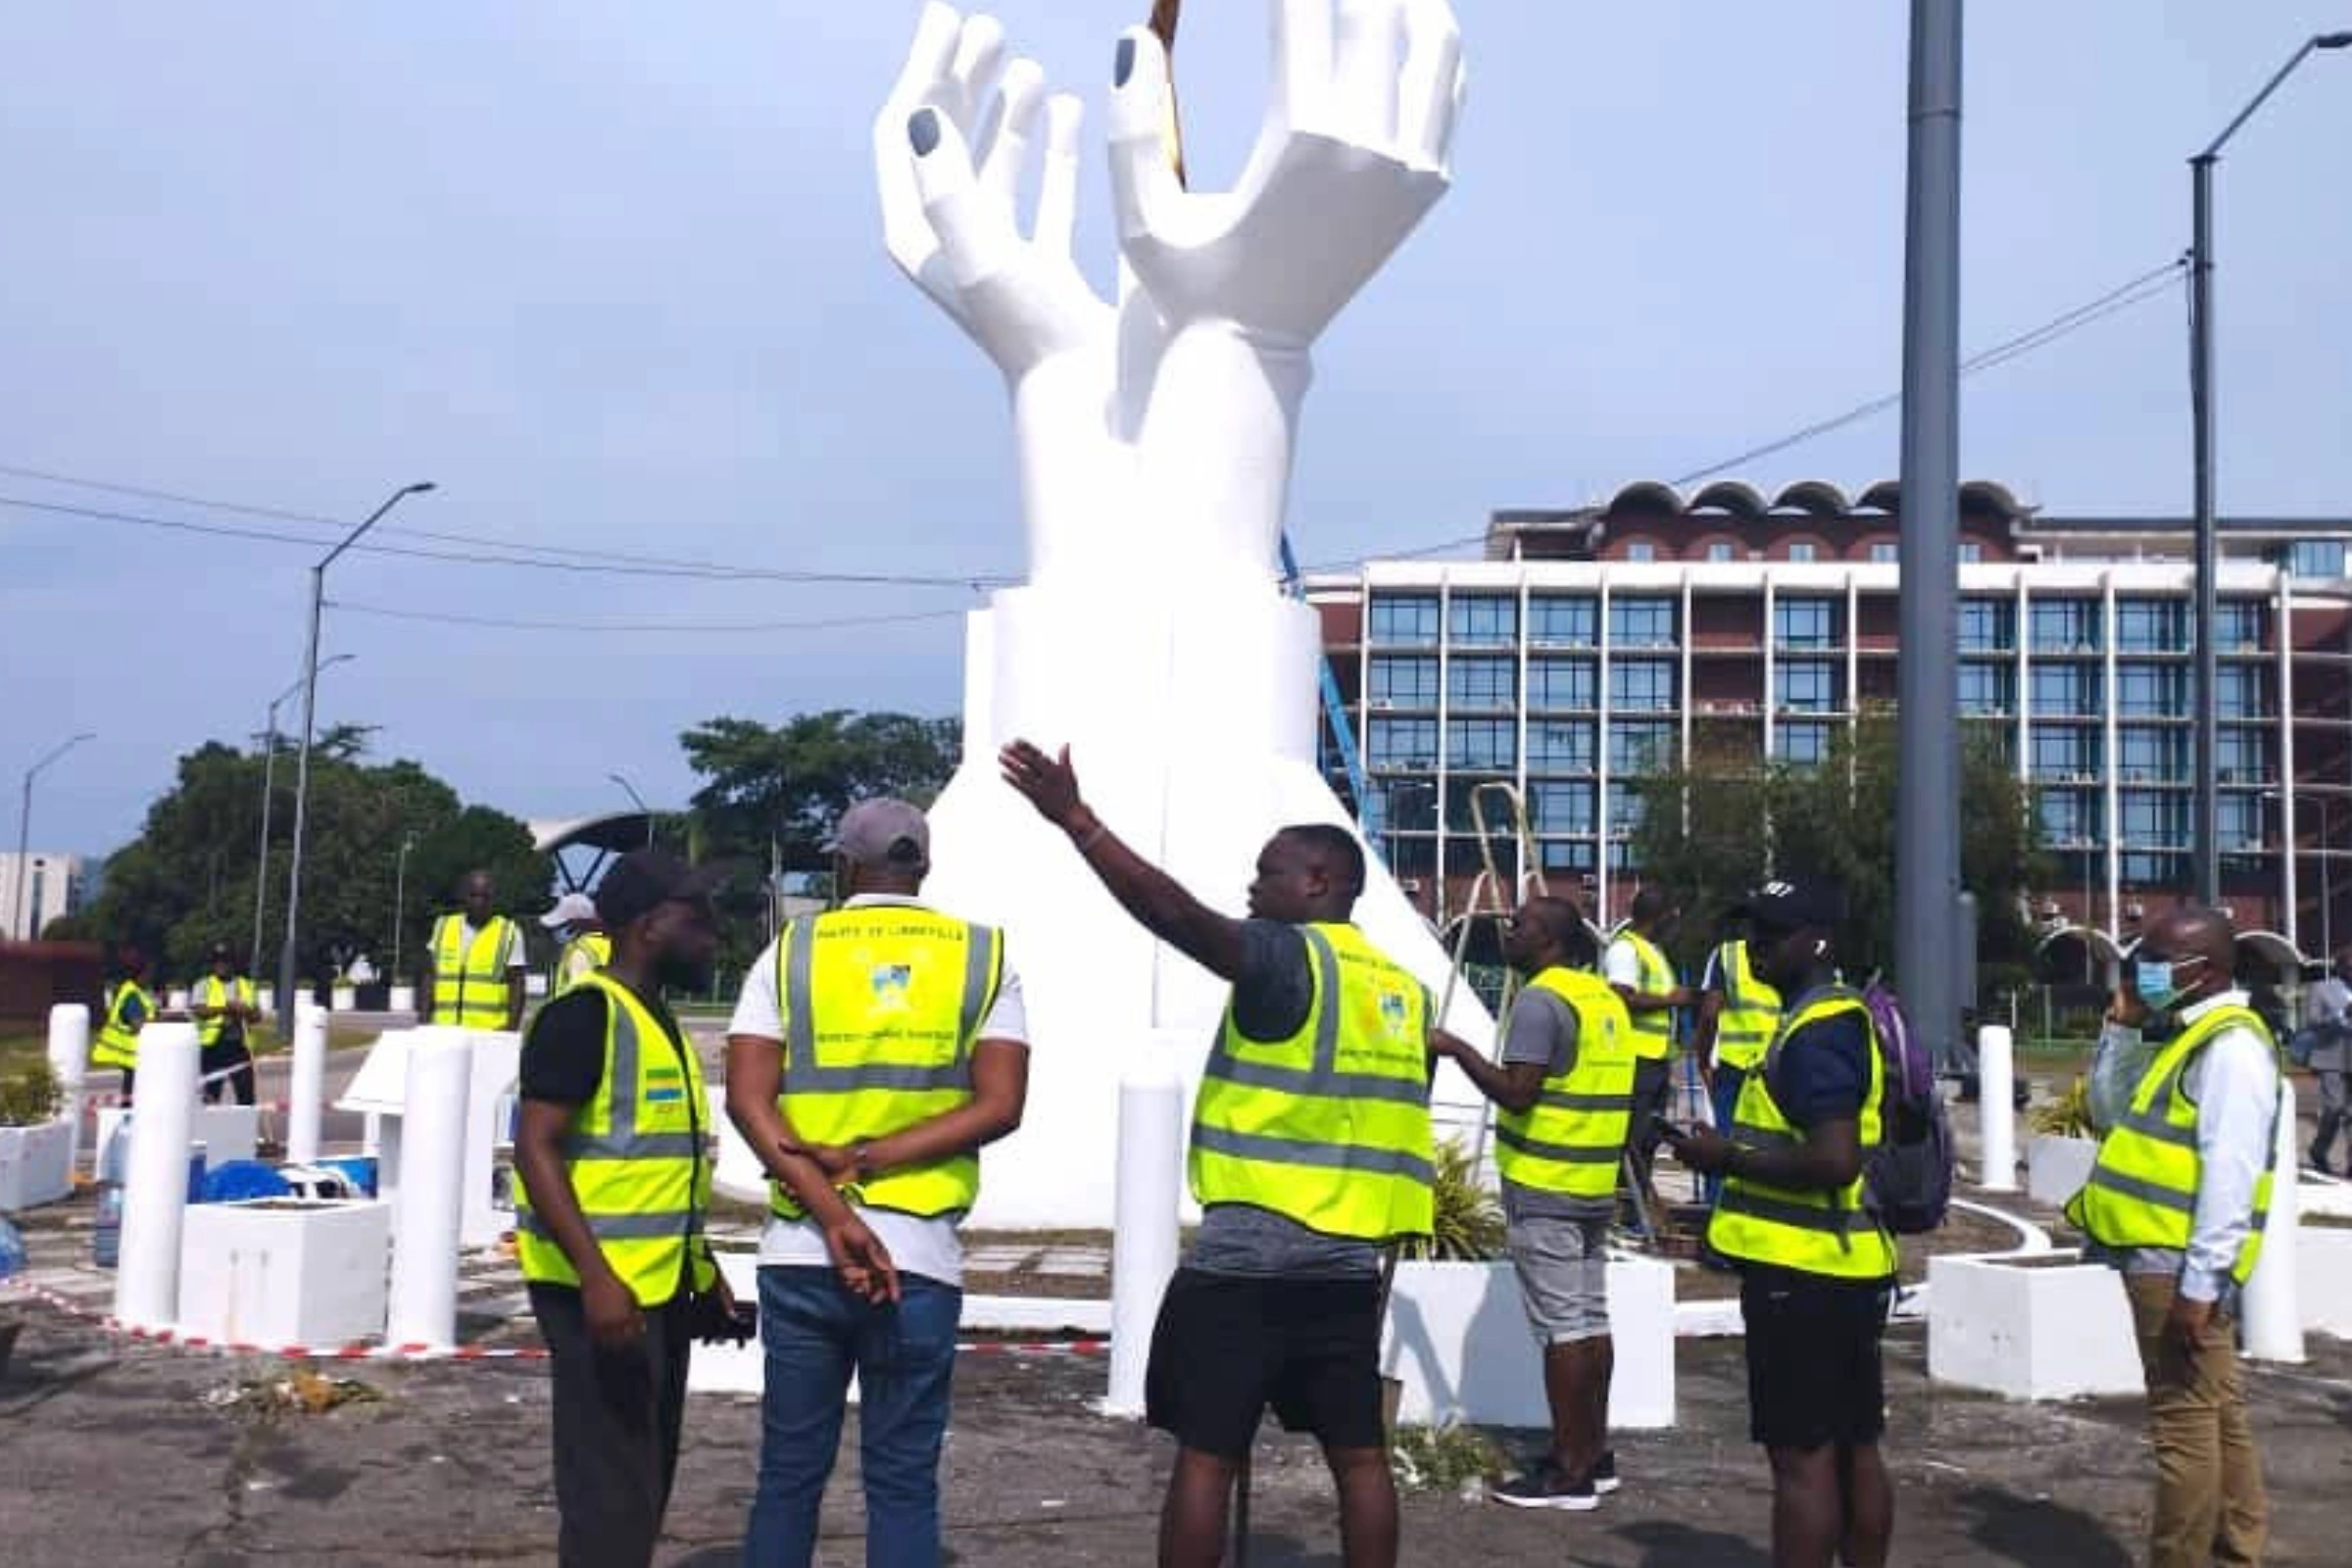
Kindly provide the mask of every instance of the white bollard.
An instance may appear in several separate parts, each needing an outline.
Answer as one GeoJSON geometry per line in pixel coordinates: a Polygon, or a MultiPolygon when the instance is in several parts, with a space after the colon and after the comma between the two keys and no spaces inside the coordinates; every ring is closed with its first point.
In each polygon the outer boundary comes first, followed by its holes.
{"type": "Polygon", "coordinates": [[[2013,1037],[2007,1026],[1993,1024],[1981,1027],[1978,1040],[1981,1170],[1979,1186],[1986,1192],[2007,1193],[2017,1191],[2016,1166],[2013,1037]]]}
{"type": "Polygon", "coordinates": [[[326,1013],[308,1001],[299,1009],[292,1048],[286,1150],[287,1161],[301,1165],[313,1164],[318,1159],[323,1101],[323,1076],[329,1025],[326,1013]]]}
{"type": "Polygon", "coordinates": [[[2299,1252],[2299,1156],[2292,1083],[2281,1081],[2282,1106],[2277,1120],[2271,1200],[2260,1258],[2242,1294],[2241,1313],[2243,1349],[2247,1358],[2279,1363],[2301,1363],[2306,1359],[2298,1292],[2299,1252]]]}
{"type": "Polygon", "coordinates": [[[389,988],[388,1010],[396,1014],[415,1013],[416,1000],[415,986],[395,984],[389,988]]]}
{"type": "Polygon", "coordinates": [[[82,1100],[87,1070],[90,1030],[89,1008],[83,1004],[58,1004],[50,1009],[47,1039],[47,1056],[60,1088],[61,1113],[69,1123],[68,1174],[77,1169],[81,1145],[82,1100]]]}
{"type": "Polygon", "coordinates": [[[447,1348],[454,1344],[466,1115],[472,1065],[472,1045],[466,1031],[451,1027],[428,1027],[415,1032],[408,1052],[405,1102],[401,1129],[401,1175],[394,1200],[394,1242],[388,1299],[386,1343],[394,1347],[447,1348]]]}
{"type": "Polygon", "coordinates": [[[148,1024],[140,1032],[137,1055],[135,1112],[130,1121],[114,1316],[132,1329],[167,1329],[175,1321],[182,1224],[186,1202],[200,1054],[196,1026],[185,1022],[148,1024]]]}
{"type": "Polygon", "coordinates": [[[1180,1176],[1183,1166],[1183,1089],[1174,1065],[1179,1034],[1154,1030],[1149,1043],[1132,1062],[1120,1085],[1112,1268],[1112,1323],[1108,1390],[1102,1408],[1105,1414],[1132,1418],[1143,1414],[1148,1357],[1156,1316],[1178,1259],[1180,1176]]]}

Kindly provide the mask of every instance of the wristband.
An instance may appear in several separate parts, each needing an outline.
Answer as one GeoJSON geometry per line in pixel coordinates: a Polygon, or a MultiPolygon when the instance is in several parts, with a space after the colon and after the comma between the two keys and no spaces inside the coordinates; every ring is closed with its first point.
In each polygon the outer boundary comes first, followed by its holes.
{"type": "Polygon", "coordinates": [[[1108,833],[1107,825],[1098,817],[1090,830],[1075,840],[1075,847],[1081,855],[1086,854],[1108,833]]]}

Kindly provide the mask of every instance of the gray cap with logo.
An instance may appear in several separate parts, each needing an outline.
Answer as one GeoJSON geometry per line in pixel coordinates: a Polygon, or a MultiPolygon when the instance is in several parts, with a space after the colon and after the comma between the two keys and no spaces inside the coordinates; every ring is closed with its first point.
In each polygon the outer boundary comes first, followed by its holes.
{"type": "Polygon", "coordinates": [[[928,822],[920,809],[901,800],[884,798],[859,802],[845,811],[825,849],[857,864],[872,867],[892,866],[909,868],[927,863],[929,844],[928,822]]]}

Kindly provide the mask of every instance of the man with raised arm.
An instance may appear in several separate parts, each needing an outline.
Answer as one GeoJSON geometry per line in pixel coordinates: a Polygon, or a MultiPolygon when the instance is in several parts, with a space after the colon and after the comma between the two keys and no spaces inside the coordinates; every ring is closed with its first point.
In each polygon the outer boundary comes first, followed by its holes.
{"type": "Polygon", "coordinates": [[[1390,1568],[1397,1559],[1397,1502],[1387,1454],[1378,1365],[1381,1246],[1432,1228],[1432,1138],[1428,1106],[1434,1012],[1428,991],[1349,922],[1366,875],[1361,845],[1345,829],[1321,823],[1282,828],[1260,851],[1244,920],[1211,909],[1122,843],[1084,802],[1066,749],[1057,760],[1019,740],[1001,753],[1004,777],[1069,839],[1104,886],[1142,925],[1233,985],[1196,1105],[1189,1161],[1192,1190],[1205,1211],[1190,1254],[1171,1282],[1154,1331],[1147,1376],[1147,1419],[1175,1437],[1180,1447],[1163,1508],[1158,1559],[1164,1568],[1215,1568],[1222,1558],[1229,1494],[1269,1403],[1287,1428],[1315,1435],[1335,1478],[1347,1568],[1390,1568]]]}

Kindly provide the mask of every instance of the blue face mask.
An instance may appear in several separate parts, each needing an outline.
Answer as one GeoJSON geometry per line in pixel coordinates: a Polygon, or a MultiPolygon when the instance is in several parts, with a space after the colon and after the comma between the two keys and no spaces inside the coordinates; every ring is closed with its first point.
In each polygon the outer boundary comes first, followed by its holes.
{"type": "Polygon", "coordinates": [[[2180,998],[2180,971],[2201,962],[2201,957],[2177,960],[2145,958],[2136,959],[2134,966],[2134,987],[2143,1004],[2157,1013],[2169,1010],[2180,998]]]}

